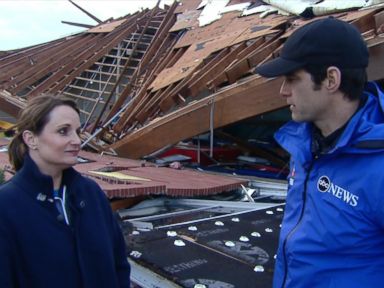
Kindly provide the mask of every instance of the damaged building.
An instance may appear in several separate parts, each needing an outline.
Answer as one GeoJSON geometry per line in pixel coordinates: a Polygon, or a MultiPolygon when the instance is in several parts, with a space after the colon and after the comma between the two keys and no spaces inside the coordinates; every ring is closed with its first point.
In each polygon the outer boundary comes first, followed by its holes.
{"type": "MultiPolygon", "coordinates": [[[[255,67],[277,56],[284,43],[293,31],[309,22],[329,15],[351,23],[359,29],[369,48],[368,78],[382,84],[384,77],[384,1],[359,1],[193,0],[179,0],[168,6],[144,10],[115,19],[101,20],[90,14],[98,25],[67,23],[84,27],[85,31],[45,43],[0,53],[0,110],[15,118],[30,98],[43,93],[61,93],[76,101],[81,113],[83,149],[77,169],[83,174],[96,180],[112,201],[115,210],[140,202],[134,209],[120,211],[133,270],[133,281],[140,287],[248,287],[249,282],[260,284],[256,287],[269,287],[272,280],[274,258],[279,228],[284,209],[285,180],[288,158],[273,141],[272,135],[290,116],[286,102],[279,94],[282,78],[265,79],[254,72],[255,67]],[[230,173],[236,178],[182,169],[163,168],[173,161],[186,162],[199,170],[230,173]],[[204,199],[179,199],[226,194],[221,200],[234,200],[232,194],[237,190],[252,203],[229,201],[208,202],[204,199]],[[174,200],[160,198],[148,199],[148,195],[173,196],[174,200]],[[274,182],[259,182],[252,177],[274,178],[274,182]],[[252,198],[252,189],[257,191],[261,201],[252,198]],[[218,263],[220,267],[214,271],[208,268],[218,263]],[[247,165],[225,165],[237,161],[247,165]],[[248,170],[241,176],[245,166],[248,170]]],[[[2,163],[7,163],[6,157],[0,154],[2,163]]]]}

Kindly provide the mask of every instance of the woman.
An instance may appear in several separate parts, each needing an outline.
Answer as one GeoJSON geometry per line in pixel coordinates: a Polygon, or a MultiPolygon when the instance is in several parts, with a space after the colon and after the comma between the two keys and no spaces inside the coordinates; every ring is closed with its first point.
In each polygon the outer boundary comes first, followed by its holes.
{"type": "Polygon", "coordinates": [[[79,112],[74,102],[56,95],[42,95],[32,99],[21,113],[17,125],[17,132],[9,146],[9,158],[16,172],[12,179],[0,188],[0,287],[72,288],[79,287],[95,288],[100,287],[130,287],[130,268],[125,255],[125,243],[120,229],[107,200],[99,186],[92,180],[84,177],[71,167],[77,163],[77,156],[80,150],[79,130],[80,126],[79,112]]]}

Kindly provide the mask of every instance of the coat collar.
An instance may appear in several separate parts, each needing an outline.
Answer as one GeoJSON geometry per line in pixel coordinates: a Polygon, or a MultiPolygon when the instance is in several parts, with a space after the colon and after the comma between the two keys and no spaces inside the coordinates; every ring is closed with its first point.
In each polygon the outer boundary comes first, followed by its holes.
{"type": "MultiPolygon", "coordinates": [[[[33,198],[37,199],[43,202],[46,200],[44,199],[51,197],[53,189],[53,181],[51,177],[47,175],[41,173],[37,165],[31,158],[28,153],[26,153],[23,164],[22,168],[18,171],[12,179],[13,182],[20,186],[27,193],[33,198]]],[[[73,189],[69,189],[73,184],[75,179],[79,173],[71,167],[64,170],[63,173],[63,183],[67,186],[67,190],[70,194],[73,189]]]]}

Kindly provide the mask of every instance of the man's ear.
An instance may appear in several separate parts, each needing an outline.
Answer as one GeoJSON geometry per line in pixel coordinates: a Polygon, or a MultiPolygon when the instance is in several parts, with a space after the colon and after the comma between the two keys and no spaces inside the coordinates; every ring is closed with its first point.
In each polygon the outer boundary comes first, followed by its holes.
{"type": "Polygon", "coordinates": [[[26,145],[32,150],[36,150],[38,145],[38,140],[34,133],[28,130],[25,130],[22,134],[23,140],[26,145]]]}
{"type": "Polygon", "coordinates": [[[331,66],[327,68],[327,75],[325,81],[326,87],[329,92],[335,92],[339,89],[341,81],[341,72],[338,67],[333,66],[331,66]]]}

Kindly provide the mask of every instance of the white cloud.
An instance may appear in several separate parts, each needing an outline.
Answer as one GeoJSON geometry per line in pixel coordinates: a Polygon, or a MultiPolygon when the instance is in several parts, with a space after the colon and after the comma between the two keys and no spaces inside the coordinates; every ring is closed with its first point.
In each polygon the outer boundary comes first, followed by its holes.
{"type": "MultiPolygon", "coordinates": [[[[95,25],[95,21],[66,0],[0,0],[0,50],[9,50],[28,46],[49,41],[84,30],[84,28],[74,26],[61,23],[63,21],[95,25]]],[[[130,14],[146,7],[151,8],[156,5],[157,0],[74,0],[74,2],[87,11],[103,21],[111,17],[116,18],[130,14]]],[[[164,0],[169,5],[174,0],[164,0]]]]}

